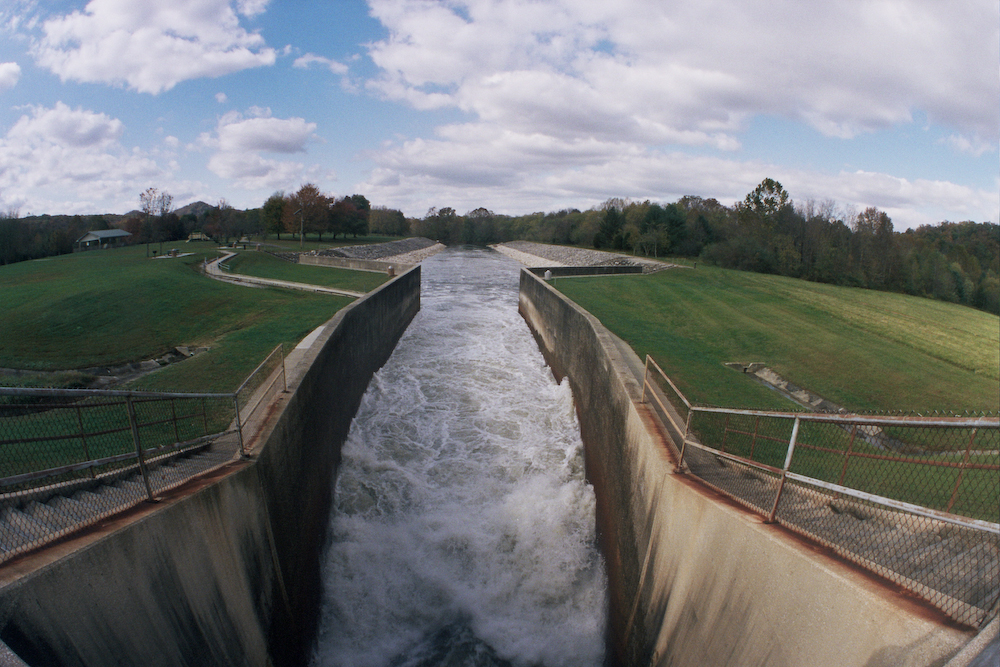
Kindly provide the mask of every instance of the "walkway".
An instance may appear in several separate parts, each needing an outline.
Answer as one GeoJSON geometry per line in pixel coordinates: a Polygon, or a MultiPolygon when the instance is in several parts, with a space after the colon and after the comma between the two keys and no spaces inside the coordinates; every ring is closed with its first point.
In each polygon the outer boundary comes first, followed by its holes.
{"type": "Polygon", "coordinates": [[[206,264],[205,269],[208,276],[214,279],[235,284],[270,286],[344,296],[356,298],[363,297],[364,293],[348,290],[282,280],[261,278],[242,274],[229,273],[222,270],[219,265],[238,254],[230,252],[213,261],[206,264]]]}

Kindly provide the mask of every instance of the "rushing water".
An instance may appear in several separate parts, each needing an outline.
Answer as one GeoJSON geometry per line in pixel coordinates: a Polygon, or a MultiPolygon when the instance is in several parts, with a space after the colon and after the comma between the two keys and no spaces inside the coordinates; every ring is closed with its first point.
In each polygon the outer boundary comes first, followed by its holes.
{"type": "Polygon", "coordinates": [[[325,558],[324,601],[313,665],[424,667],[443,665],[599,665],[603,662],[606,584],[602,558],[596,548],[593,489],[584,481],[582,444],[568,383],[556,384],[517,309],[518,265],[492,250],[449,249],[423,262],[421,308],[386,365],[374,376],[352,425],[336,484],[330,543],[325,558]]]}

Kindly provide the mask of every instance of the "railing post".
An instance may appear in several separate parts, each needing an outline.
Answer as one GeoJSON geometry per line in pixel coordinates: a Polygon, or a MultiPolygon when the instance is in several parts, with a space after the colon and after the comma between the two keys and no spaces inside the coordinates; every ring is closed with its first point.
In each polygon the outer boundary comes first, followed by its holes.
{"type": "Polygon", "coordinates": [[[643,385],[642,392],[641,403],[646,403],[646,390],[648,379],[648,371],[649,365],[650,355],[646,354],[644,365],[644,370],[643,385]]]}
{"type": "MultiPolygon", "coordinates": [[[[89,453],[89,447],[87,441],[84,425],[82,419],[81,407],[77,404],[75,405],[78,419],[78,423],[80,431],[80,435],[83,447],[85,461],[90,461],[91,457],[89,453]]],[[[90,477],[94,479],[95,475],[94,469],[92,466],[88,468],[90,477]]]]}
{"type": "Polygon", "coordinates": [[[843,481],[846,476],[846,472],[849,462],[850,457],[853,451],[853,446],[856,436],[858,425],[854,424],[852,427],[851,434],[848,446],[845,452],[844,460],[841,472],[837,482],[837,486],[843,486],[843,481]]]}
{"type": "Polygon", "coordinates": [[[969,440],[957,478],[946,511],[950,513],[958,497],[958,494],[969,459],[973,441],[978,431],[978,428],[973,428],[969,440]]]}
{"type": "Polygon", "coordinates": [[[758,414],[755,418],[755,425],[751,443],[749,458],[750,460],[754,460],[753,457],[755,449],[755,444],[759,429],[760,416],[758,414]]]}
{"type": "Polygon", "coordinates": [[[786,479],[787,472],[789,471],[794,451],[800,424],[800,417],[795,417],[793,428],[779,485],[774,504],[766,522],[767,523],[774,523],[779,502],[782,494],[786,479]]]}
{"type": "Polygon", "coordinates": [[[175,434],[175,443],[179,443],[181,440],[179,435],[179,431],[177,415],[176,406],[176,399],[170,399],[172,417],[175,434]]]}
{"type": "Polygon", "coordinates": [[[155,500],[151,489],[148,470],[145,462],[143,449],[141,444],[136,413],[131,396],[126,396],[126,403],[129,420],[137,455],[140,470],[145,486],[147,492],[148,500],[152,502],[155,500]]]}
{"type": "Polygon", "coordinates": [[[285,363],[285,359],[283,351],[283,344],[279,345],[281,357],[282,374],[283,384],[283,393],[288,393],[287,384],[287,377],[285,363]]]}
{"type": "Polygon", "coordinates": [[[236,426],[238,435],[238,439],[241,456],[247,457],[244,443],[243,432],[240,415],[239,398],[238,394],[233,395],[236,426]]]}
{"type": "Polygon", "coordinates": [[[689,408],[683,436],[679,462],[675,469],[675,473],[684,473],[684,457],[686,449],[687,441],[690,430],[690,424],[693,416],[694,410],[689,408]]]}

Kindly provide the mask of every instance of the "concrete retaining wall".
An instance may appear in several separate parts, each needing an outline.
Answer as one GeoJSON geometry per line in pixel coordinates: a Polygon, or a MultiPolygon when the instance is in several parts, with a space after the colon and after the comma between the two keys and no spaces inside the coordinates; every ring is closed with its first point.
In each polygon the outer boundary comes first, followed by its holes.
{"type": "Polygon", "coordinates": [[[0,639],[31,665],[302,665],[314,635],[320,594],[320,558],[326,537],[334,480],[343,441],[371,376],[385,361],[419,307],[420,275],[419,266],[337,313],[290,373],[290,393],[281,399],[254,449],[254,461],[235,464],[213,483],[199,482],[200,489],[143,509],[125,525],[69,544],[66,555],[39,567],[29,559],[12,563],[0,575],[6,585],[0,590],[0,639]]]}
{"type": "Polygon", "coordinates": [[[324,266],[385,273],[391,265],[397,274],[410,269],[413,265],[375,260],[370,260],[324,256],[319,255],[299,254],[298,264],[324,266]]]}
{"type": "Polygon", "coordinates": [[[543,276],[548,271],[554,277],[588,276],[622,274],[638,274],[643,272],[643,267],[634,265],[609,265],[607,266],[564,266],[542,267],[529,267],[527,270],[538,276],[543,276]]]}
{"type": "Polygon", "coordinates": [[[598,528],[609,576],[609,648],[615,664],[688,666],[725,665],[881,666],[942,664],[970,640],[972,634],[952,627],[925,606],[906,598],[872,577],[828,555],[825,551],[761,520],[685,476],[673,474],[672,444],[654,424],[647,408],[639,403],[641,391],[611,336],[598,321],[527,270],[521,270],[519,307],[557,376],[569,376],[580,419],[587,474],[596,491],[598,528]]]}

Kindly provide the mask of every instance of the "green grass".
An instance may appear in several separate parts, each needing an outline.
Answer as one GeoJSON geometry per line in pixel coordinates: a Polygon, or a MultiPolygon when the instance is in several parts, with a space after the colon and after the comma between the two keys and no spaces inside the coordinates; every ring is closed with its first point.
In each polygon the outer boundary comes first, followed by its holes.
{"type": "Polygon", "coordinates": [[[335,241],[328,235],[323,238],[322,243],[318,240],[316,235],[307,234],[301,245],[297,234],[293,235],[284,232],[280,240],[272,238],[262,241],[253,241],[247,246],[252,248],[259,242],[264,244],[265,248],[273,251],[279,248],[291,252],[318,250],[334,247],[375,244],[399,240],[404,237],[397,237],[377,235],[371,235],[362,237],[345,239],[340,237],[335,241]]]}
{"type": "Polygon", "coordinates": [[[278,258],[266,253],[245,250],[226,262],[232,272],[263,278],[297,282],[349,290],[363,293],[373,290],[388,280],[387,273],[359,271],[330,267],[295,264],[278,258]]]}
{"type": "Polygon", "coordinates": [[[200,391],[232,391],[279,342],[291,346],[349,302],[349,298],[273,288],[255,289],[209,280],[196,270],[202,258],[218,256],[214,249],[201,247],[193,256],[169,259],[147,259],[144,247],[80,253],[0,267],[0,366],[36,370],[67,370],[153,359],[177,345],[208,346],[211,351],[157,372],[142,379],[143,388],[200,391]]]}
{"type": "Polygon", "coordinates": [[[650,275],[558,279],[555,286],[602,321],[607,327],[630,343],[639,355],[651,354],[691,400],[713,405],[788,410],[793,404],[722,364],[729,362],[763,362],[785,378],[851,410],[998,410],[1000,401],[1000,317],[952,304],[902,295],[831,286],[787,278],[701,266],[697,270],[677,269],[650,275]]]}

